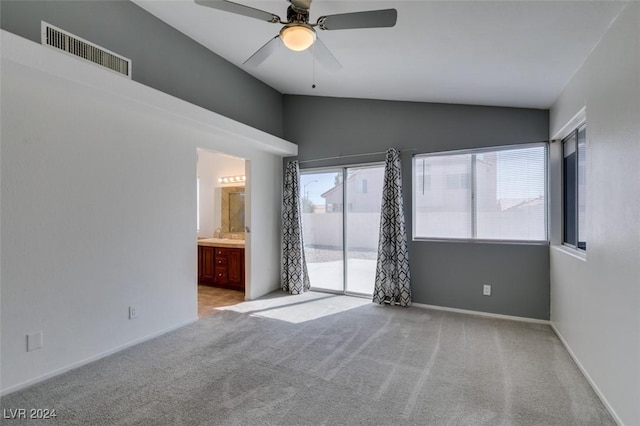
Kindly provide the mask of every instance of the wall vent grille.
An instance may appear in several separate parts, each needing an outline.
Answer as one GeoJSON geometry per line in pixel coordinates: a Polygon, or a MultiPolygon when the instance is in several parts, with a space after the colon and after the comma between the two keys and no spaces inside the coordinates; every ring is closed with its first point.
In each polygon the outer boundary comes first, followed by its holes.
{"type": "Polygon", "coordinates": [[[42,21],[41,28],[42,44],[67,53],[93,63],[110,70],[131,78],[131,60],[123,57],[63,30],[42,21]]]}

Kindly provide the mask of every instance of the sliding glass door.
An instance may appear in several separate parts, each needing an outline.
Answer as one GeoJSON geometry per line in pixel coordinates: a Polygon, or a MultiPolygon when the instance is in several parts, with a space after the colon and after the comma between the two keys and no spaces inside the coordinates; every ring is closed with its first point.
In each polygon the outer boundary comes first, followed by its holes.
{"type": "Polygon", "coordinates": [[[384,171],[384,165],[346,168],[346,192],[345,229],[346,277],[345,288],[346,292],[371,295],[374,289],[382,194],[384,171]]]}
{"type": "Polygon", "coordinates": [[[301,194],[303,214],[303,231],[306,257],[312,288],[338,292],[372,295],[374,288],[384,169],[384,165],[375,165],[305,171],[301,173],[301,194]]]}
{"type": "Polygon", "coordinates": [[[311,286],[318,289],[343,292],[344,286],[343,195],[343,187],[342,183],[343,169],[329,169],[321,171],[301,173],[300,181],[303,233],[305,253],[311,286]]]}

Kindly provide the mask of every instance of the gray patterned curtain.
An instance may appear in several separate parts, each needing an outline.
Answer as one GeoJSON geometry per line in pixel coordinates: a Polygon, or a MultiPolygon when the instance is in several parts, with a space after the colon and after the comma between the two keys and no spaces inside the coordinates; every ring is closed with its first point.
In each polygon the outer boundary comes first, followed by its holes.
{"type": "Polygon", "coordinates": [[[373,302],[382,303],[398,304],[402,306],[409,306],[411,302],[410,277],[407,240],[403,202],[401,167],[400,155],[396,149],[391,148],[386,151],[385,177],[384,177],[378,252],[373,302]]]}
{"type": "Polygon", "coordinates": [[[284,182],[282,218],[282,266],[281,271],[282,289],[292,294],[300,294],[310,289],[310,284],[305,257],[302,230],[302,222],[299,185],[299,169],[297,160],[287,163],[284,182]]]}

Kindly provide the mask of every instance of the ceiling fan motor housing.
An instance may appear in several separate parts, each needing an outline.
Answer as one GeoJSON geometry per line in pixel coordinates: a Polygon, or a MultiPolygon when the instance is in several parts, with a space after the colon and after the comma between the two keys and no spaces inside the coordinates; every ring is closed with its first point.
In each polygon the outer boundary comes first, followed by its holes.
{"type": "Polygon", "coordinates": [[[298,8],[292,4],[287,8],[287,21],[290,22],[308,23],[309,19],[309,9],[302,9],[298,8]]]}

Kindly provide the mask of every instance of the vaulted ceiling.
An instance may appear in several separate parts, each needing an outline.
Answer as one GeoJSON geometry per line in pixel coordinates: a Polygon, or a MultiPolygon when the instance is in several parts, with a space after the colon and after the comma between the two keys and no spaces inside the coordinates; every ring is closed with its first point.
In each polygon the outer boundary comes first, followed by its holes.
{"type": "MultiPolygon", "coordinates": [[[[280,31],[281,25],[196,5],[192,0],[160,1],[133,0],[136,4],[282,93],[326,96],[540,108],[549,108],[624,7],[626,2],[606,1],[335,1],[314,0],[311,5],[310,23],[323,15],[378,9],[395,8],[398,12],[397,25],[392,28],[318,31],[318,36],[344,67],[332,73],[315,62],[309,52],[293,52],[283,47],[256,68],[243,67],[243,62],[280,31]]],[[[234,0],[239,3],[276,14],[286,20],[287,0],[250,1],[234,0]]]]}

